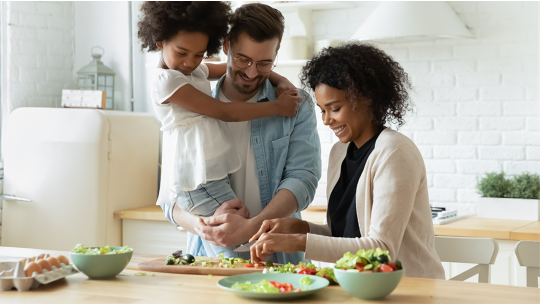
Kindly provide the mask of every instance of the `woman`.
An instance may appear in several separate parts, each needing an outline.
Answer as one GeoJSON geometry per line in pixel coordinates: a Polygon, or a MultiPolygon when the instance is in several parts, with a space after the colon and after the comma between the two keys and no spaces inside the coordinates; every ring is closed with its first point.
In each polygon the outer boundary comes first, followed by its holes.
{"type": "Polygon", "coordinates": [[[411,108],[408,91],[411,87],[408,77],[399,64],[381,50],[369,45],[348,44],[337,48],[328,48],[312,59],[303,67],[301,79],[303,85],[313,90],[325,124],[331,128],[339,139],[330,152],[327,185],[328,206],[327,225],[317,225],[293,218],[266,220],[252,240],[259,239],[250,250],[253,262],[259,262],[272,252],[305,251],[305,258],[334,263],[348,251],[355,253],[360,249],[374,249],[378,247],[389,251],[391,258],[402,262],[407,276],[444,279],[444,271],[434,246],[434,234],[429,201],[425,166],[420,152],[410,139],[388,127],[387,124],[392,123],[403,126],[405,113],[411,108]]]}

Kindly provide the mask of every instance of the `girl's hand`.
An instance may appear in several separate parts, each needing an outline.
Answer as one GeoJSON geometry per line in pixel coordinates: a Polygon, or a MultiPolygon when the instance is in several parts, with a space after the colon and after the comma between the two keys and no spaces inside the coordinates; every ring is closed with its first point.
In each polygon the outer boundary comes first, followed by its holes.
{"type": "Polygon", "coordinates": [[[249,219],[250,215],[250,213],[248,209],[245,205],[240,199],[236,198],[235,199],[225,202],[216,210],[213,216],[216,216],[224,214],[236,214],[241,216],[247,219],[249,219]]]}
{"type": "Polygon", "coordinates": [[[307,236],[306,234],[291,234],[269,233],[264,233],[255,244],[252,245],[250,249],[251,257],[253,263],[258,263],[264,260],[269,255],[276,252],[281,252],[292,253],[298,251],[305,251],[307,236]]]}
{"type": "Polygon", "coordinates": [[[277,107],[277,114],[281,116],[290,117],[295,116],[297,110],[300,106],[302,99],[298,96],[298,92],[297,88],[292,90],[289,90],[282,93],[277,100],[273,101],[275,102],[277,107]]]}
{"type": "Polygon", "coordinates": [[[278,82],[276,87],[275,92],[276,97],[282,96],[281,95],[281,94],[289,90],[295,90],[297,89],[287,78],[283,77],[281,77],[278,82]]]}
{"type": "Polygon", "coordinates": [[[267,233],[278,233],[293,234],[297,233],[306,234],[309,232],[309,225],[307,222],[297,218],[291,217],[287,217],[285,218],[281,218],[266,220],[264,220],[259,230],[249,241],[250,242],[259,238],[262,234],[267,233]]]}

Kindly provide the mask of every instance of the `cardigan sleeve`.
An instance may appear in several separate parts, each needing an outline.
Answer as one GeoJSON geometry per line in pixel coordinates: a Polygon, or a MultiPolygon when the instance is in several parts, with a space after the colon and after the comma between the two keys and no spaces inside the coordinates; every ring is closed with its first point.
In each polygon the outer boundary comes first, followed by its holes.
{"type": "MultiPolygon", "coordinates": [[[[357,191],[357,209],[363,208],[359,202],[367,200],[363,198],[358,198],[358,194],[372,194],[373,203],[370,216],[365,214],[365,218],[370,218],[370,224],[368,232],[362,232],[362,238],[346,238],[332,237],[312,234],[308,234],[306,248],[306,258],[321,261],[334,262],[342,257],[345,252],[355,252],[361,249],[374,249],[378,247],[390,251],[390,255],[396,255],[399,251],[404,233],[409,221],[415,201],[416,194],[425,171],[424,163],[415,148],[405,144],[399,146],[385,156],[378,156],[383,159],[374,162],[365,174],[373,173],[365,179],[360,179],[358,188],[364,188],[371,184],[371,189],[367,189],[363,192],[357,191]],[[372,183],[366,183],[373,179],[372,183]]],[[[366,206],[372,203],[365,202],[366,206]]]]}

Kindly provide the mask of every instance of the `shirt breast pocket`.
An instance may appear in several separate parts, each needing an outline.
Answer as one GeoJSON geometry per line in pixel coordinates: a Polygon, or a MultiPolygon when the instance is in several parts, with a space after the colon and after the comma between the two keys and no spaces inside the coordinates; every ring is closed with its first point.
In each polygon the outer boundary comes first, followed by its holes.
{"type": "Polygon", "coordinates": [[[279,139],[275,140],[271,142],[271,151],[272,155],[271,157],[273,173],[274,177],[281,180],[284,171],[287,158],[289,144],[290,136],[286,136],[279,139]]]}

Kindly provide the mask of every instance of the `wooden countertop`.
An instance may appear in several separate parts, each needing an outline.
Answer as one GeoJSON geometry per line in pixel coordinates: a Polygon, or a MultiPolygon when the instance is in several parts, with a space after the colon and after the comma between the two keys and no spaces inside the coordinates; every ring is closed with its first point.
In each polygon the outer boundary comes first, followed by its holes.
{"type": "MultiPolygon", "coordinates": [[[[125,219],[144,220],[148,220],[167,221],[164,216],[163,212],[160,206],[154,205],[149,205],[151,206],[146,206],[135,208],[120,210],[114,212],[114,218],[125,219]]],[[[302,218],[313,223],[318,224],[322,224],[326,214],[326,207],[309,207],[309,208],[301,212],[302,218]]]]}
{"type": "MultiPolygon", "coordinates": [[[[52,283],[34,288],[27,292],[19,292],[15,290],[0,292],[0,303],[189,303],[270,303],[268,302],[241,298],[230,292],[218,288],[215,283],[223,277],[217,276],[212,277],[197,275],[154,273],[155,276],[135,276],[138,271],[126,269],[113,280],[90,280],[84,274],[80,273],[52,283]]],[[[540,290],[536,288],[517,287],[488,284],[404,277],[392,294],[376,303],[443,303],[447,304],[468,303],[528,303],[540,304],[540,290]]],[[[287,301],[287,303],[375,303],[360,300],[351,296],[338,285],[327,287],[308,297],[287,301]]],[[[53,251],[18,248],[0,247],[0,256],[31,256],[43,253],[54,255],[62,254],[69,257],[68,251],[53,251]]],[[[141,258],[135,253],[133,260],[141,258]]]]}
{"type": "MultiPolygon", "coordinates": [[[[475,237],[480,237],[501,239],[514,240],[521,240],[540,241],[540,222],[536,221],[512,220],[481,218],[474,216],[441,225],[434,225],[435,235],[446,236],[475,237]]],[[[153,205],[117,211],[113,213],[115,218],[126,219],[151,220],[166,221],[160,207],[156,205],[153,205]]],[[[318,224],[322,224],[326,214],[326,207],[319,207],[315,206],[307,209],[301,212],[303,219],[318,224]]]]}

